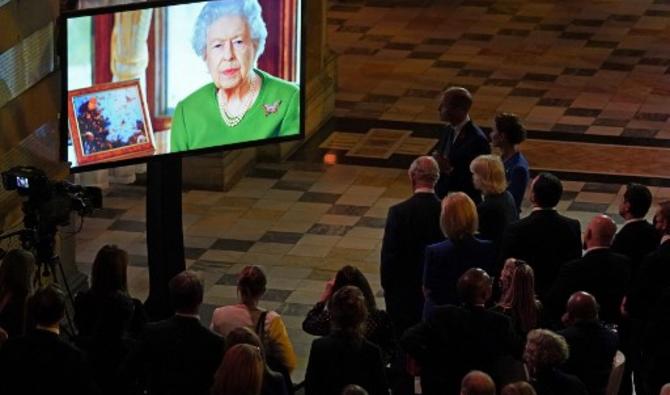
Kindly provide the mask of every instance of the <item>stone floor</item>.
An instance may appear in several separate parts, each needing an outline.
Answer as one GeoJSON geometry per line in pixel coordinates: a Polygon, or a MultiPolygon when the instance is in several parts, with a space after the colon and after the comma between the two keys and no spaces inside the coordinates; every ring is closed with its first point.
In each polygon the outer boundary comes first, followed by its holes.
{"type": "MultiPolygon", "coordinates": [[[[183,213],[187,266],[202,273],[206,283],[205,303],[202,313],[202,320],[208,324],[214,307],[236,302],[236,274],[244,265],[255,264],[263,267],[269,279],[268,290],[262,301],[263,307],[275,309],[282,314],[299,357],[298,370],[293,374],[296,381],[302,380],[312,337],[301,331],[301,323],[306,313],[317,300],[327,280],[343,265],[352,264],[363,270],[379,297],[379,257],[387,208],[409,196],[410,189],[404,169],[337,164],[332,166],[299,161],[289,161],[282,164],[260,164],[227,193],[193,190],[183,193],[183,213]]],[[[105,208],[84,221],[83,231],[77,234],[77,259],[81,270],[87,273],[98,249],[105,244],[114,243],[131,253],[129,273],[130,293],[143,300],[148,294],[148,273],[146,264],[145,203],[145,187],[114,185],[105,196],[105,208]]],[[[621,185],[565,181],[563,199],[559,205],[561,211],[585,224],[596,213],[609,213],[621,224],[621,219],[617,214],[618,202],[623,194],[621,185]]],[[[655,199],[670,199],[670,188],[653,187],[655,199]]]]}
{"type": "Polygon", "coordinates": [[[332,2],[328,12],[329,45],[339,55],[337,109],[340,116],[426,122],[437,122],[436,101],[441,90],[450,85],[466,86],[476,95],[472,115],[481,124],[488,126],[497,112],[512,112],[521,116],[530,130],[578,134],[670,139],[670,58],[667,38],[670,31],[670,4],[667,0],[545,1],[472,0],[406,1],[379,0],[332,2]]]}

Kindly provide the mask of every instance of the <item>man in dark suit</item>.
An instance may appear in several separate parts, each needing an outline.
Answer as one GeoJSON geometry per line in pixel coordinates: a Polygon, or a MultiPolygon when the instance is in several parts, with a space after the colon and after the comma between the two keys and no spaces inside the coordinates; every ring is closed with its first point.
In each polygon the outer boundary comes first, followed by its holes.
{"type": "MultiPolygon", "coordinates": [[[[632,183],[627,186],[622,201],[619,206],[619,213],[626,221],[615,237],[612,246],[612,250],[627,256],[631,259],[632,269],[631,279],[635,279],[645,256],[654,251],[658,246],[660,239],[660,234],[651,223],[644,219],[652,203],[652,195],[648,188],[640,184],[632,183]]],[[[625,370],[620,390],[621,395],[632,395],[631,378],[632,372],[637,372],[634,376],[638,395],[643,395],[641,368],[641,361],[640,346],[635,339],[639,339],[644,329],[640,325],[640,321],[624,316],[619,327],[619,333],[621,344],[621,348],[626,358],[625,370]]]]}
{"type": "Polygon", "coordinates": [[[473,185],[472,175],[470,171],[470,164],[477,156],[491,153],[488,139],[481,129],[473,123],[468,114],[472,104],[472,97],[469,91],[460,87],[451,87],[444,92],[439,109],[441,120],[447,123],[433,154],[440,166],[440,178],[436,186],[436,194],[441,200],[449,192],[460,191],[465,193],[477,204],[482,201],[480,192],[475,189],[473,185]]]}
{"type": "Polygon", "coordinates": [[[0,394],[16,394],[35,395],[42,394],[65,394],[86,395],[99,393],[92,383],[91,372],[86,368],[82,352],[62,340],[60,336],[59,324],[65,313],[64,294],[52,286],[36,291],[27,304],[30,312],[37,325],[25,335],[9,339],[0,349],[0,394]]]}
{"type": "Polygon", "coordinates": [[[665,288],[670,286],[670,201],[666,201],[660,203],[654,217],[654,225],[657,231],[662,236],[659,247],[650,254],[646,256],[631,287],[625,306],[626,311],[632,319],[646,322],[650,317],[650,312],[654,307],[661,293],[665,288]]]}
{"type": "MultiPolygon", "coordinates": [[[[439,166],[431,156],[423,156],[416,159],[411,165],[408,172],[411,185],[414,192],[412,197],[390,208],[388,212],[381,252],[381,280],[387,311],[392,320],[397,337],[401,336],[406,329],[420,321],[424,303],[422,288],[424,253],[426,246],[436,243],[444,239],[440,226],[441,205],[433,189],[439,176],[439,166]]],[[[414,394],[414,378],[406,374],[404,358],[400,356],[393,364],[398,380],[391,383],[395,394],[414,394]]]]}
{"type": "Polygon", "coordinates": [[[559,318],[567,300],[572,293],[578,291],[590,292],[600,303],[602,320],[610,324],[618,324],[620,320],[620,307],[627,290],[630,279],[630,261],[626,256],[613,252],[610,247],[614,235],[616,231],[616,225],[611,218],[605,215],[597,215],[590,222],[584,236],[584,245],[586,249],[583,257],[569,262],[562,266],[557,278],[547,295],[547,301],[546,305],[550,318],[559,318]]]}
{"type": "Polygon", "coordinates": [[[666,383],[670,383],[670,336],[667,335],[670,333],[670,287],[666,287],[660,294],[652,309],[641,344],[642,354],[642,375],[644,379],[645,387],[645,394],[653,395],[658,394],[662,386],[666,383]]]}
{"type": "Polygon", "coordinates": [[[622,201],[619,206],[619,214],[623,217],[626,222],[615,236],[611,247],[613,251],[628,256],[631,260],[632,265],[633,277],[641,264],[644,257],[656,249],[660,240],[660,234],[645,218],[652,202],[652,197],[651,193],[647,187],[636,183],[632,183],[627,185],[622,201]]]}
{"type": "Polygon", "coordinates": [[[548,289],[555,280],[561,265],[568,260],[579,258],[581,254],[581,234],[579,222],[558,213],[554,208],[560,200],[563,191],[561,181],[551,173],[541,173],[532,180],[530,200],[533,206],[532,212],[526,217],[509,225],[503,235],[501,247],[500,264],[508,258],[512,257],[526,261],[533,268],[535,275],[535,291],[543,303],[548,289]]]}
{"type": "Polygon", "coordinates": [[[567,328],[557,333],[564,337],[569,346],[569,358],[562,367],[565,372],[576,375],[586,386],[590,395],[604,395],[608,382],[618,344],[618,338],[616,333],[602,324],[598,318],[598,306],[596,300],[592,295],[582,291],[571,294],[566,307],[566,312],[561,319],[567,328]]]}
{"type": "Polygon", "coordinates": [[[389,208],[381,252],[381,281],[387,310],[399,335],[406,329],[420,321],[424,302],[422,288],[424,254],[426,246],[442,241],[445,237],[440,228],[441,205],[433,189],[439,176],[439,168],[435,160],[429,156],[421,156],[413,162],[409,170],[409,178],[414,192],[413,197],[389,208]]]}
{"type": "Polygon", "coordinates": [[[443,394],[458,394],[462,377],[472,370],[480,370],[498,379],[495,367],[501,359],[510,356],[518,347],[519,339],[516,337],[510,317],[486,309],[485,304],[492,292],[492,280],[484,270],[474,268],[467,271],[458,281],[458,289],[464,305],[460,307],[449,305],[436,307],[427,320],[409,329],[401,339],[401,345],[407,353],[417,360],[421,367],[421,377],[422,393],[426,395],[443,394]]]}
{"type": "Polygon", "coordinates": [[[170,297],[176,313],[172,318],[148,325],[143,333],[138,351],[131,357],[126,369],[129,375],[138,374],[140,390],[147,390],[150,395],[166,394],[201,395],[209,394],[215,372],[221,362],[224,351],[224,339],[212,332],[200,322],[198,314],[203,298],[203,285],[197,274],[191,271],[184,271],[173,278],[169,283],[170,297]]]}
{"type": "MultiPolygon", "coordinates": [[[[627,350],[626,358],[631,359],[633,364],[632,369],[634,374],[636,394],[649,395],[640,379],[649,374],[661,377],[659,369],[652,374],[649,369],[661,367],[657,362],[650,363],[651,355],[645,356],[638,352],[645,347],[647,352],[655,352],[655,346],[647,340],[647,331],[651,321],[662,320],[658,315],[659,310],[655,309],[664,289],[670,288],[670,201],[660,202],[654,217],[654,225],[661,238],[660,244],[656,250],[645,257],[630,288],[624,308],[630,320],[631,326],[630,344],[627,350]]],[[[621,394],[626,395],[633,393],[629,384],[621,394]]],[[[655,356],[653,361],[660,361],[655,356]]]]}

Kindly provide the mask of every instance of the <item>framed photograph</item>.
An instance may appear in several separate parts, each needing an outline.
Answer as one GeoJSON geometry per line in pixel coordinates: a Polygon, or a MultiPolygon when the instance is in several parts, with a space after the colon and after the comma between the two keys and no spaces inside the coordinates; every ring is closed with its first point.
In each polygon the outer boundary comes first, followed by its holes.
{"type": "Polygon", "coordinates": [[[95,85],[91,87],[68,92],[68,115],[70,136],[78,165],[91,164],[153,155],[156,151],[152,128],[150,119],[140,85],[139,80],[131,80],[95,85]]]}

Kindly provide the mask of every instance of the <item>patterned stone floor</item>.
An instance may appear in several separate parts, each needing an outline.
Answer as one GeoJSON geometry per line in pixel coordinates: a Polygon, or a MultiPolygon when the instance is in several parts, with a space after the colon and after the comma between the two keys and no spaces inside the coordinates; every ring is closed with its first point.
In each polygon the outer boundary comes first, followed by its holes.
{"type": "Polygon", "coordinates": [[[441,89],[451,85],[466,86],[476,95],[472,117],[487,127],[496,112],[517,112],[531,130],[577,134],[666,139],[670,138],[670,31],[670,4],[669,0],[547,1],[466,0],[402,1],[382,0],[350,1],[331,2],[328,12],[328,31],[331,49],[339,54],[337,112],[339,116],[425,122],[437,122],[436,100],[441,89]]]}
{"type": "MultiPolygon", "coordinates": [[[[183,213],[187,266],[202,273],[206,283],[205,304],[202,311],[202,320],[208,324],[214,307],[236,302],[235,274],[246,264],[256,264],[264,267],[269,278],[268,291],[262,301],[263,306],[277,310],[282,314],[299,357],[299,366],[293,377],[298,381],[302,380],[312,338],[300,329],[305,314],[317,300],[327,280],[344,264],[356,265],[366,274],[378,296],[380,288],[378,271],[381,242],[388,207],[409,196],[410,189],[405,170],[400,168],[359,166],[338,164],[330,166],[300,161],[290,161],[282,164],[260,164],[227,193],[195,190],[183,192],[183,213]]],[[[103,244],[114,243],[131,253],[129,273],[130,293],[142,299],[148,295],[148,273],[146,264],[145,203],[145,187],[113,185],[105,197],[105,209],[85,220],[82,232],[77,235],[77,260],[82,271],[88,273],[96,252],[103,244]]],[[[611,213],[619,224],[622,219],[615,214],[622,194],[621,184],[564,182],[565,193],[558,209],[585,224],[595,213],[611,213]]],[[[670,199],[670,188],[653,187],[655,199],[670,199]]]]}

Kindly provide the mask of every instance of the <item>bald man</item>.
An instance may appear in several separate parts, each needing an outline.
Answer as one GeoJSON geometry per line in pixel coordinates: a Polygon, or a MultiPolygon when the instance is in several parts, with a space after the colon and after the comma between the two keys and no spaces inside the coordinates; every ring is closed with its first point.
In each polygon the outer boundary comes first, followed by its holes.
{"type": "MultiPolygon", "coordinates": [[[[398,339],[406,329],[420,322],[424,303],[422,288],[424,256],[424,252],[427,246],[444,240],[440,225],[441,204],[435,193],[435,185],[440,175],[439,167],[435,159],[429,156],[422,156],[413,161],[408,171],[409,182],[414,193],[410,198],[389,208],[381,251],[381,285],[384,291],[386,309],[394,325],[398,339]]],[[[394,394],[414,394],[414,379],[406,373],[404,358],[400,353],[392,364],[395,380],[391,384],[394,394]]]]}
{"type": "Polygon", "coordinates": [[[496,388],[493,381],[489,375],[481,371],[472,371],[463,378],[461,385],[461,390],[460,395],[496,395],[496,388]]]}
{"type": "Polygon", "coordinates": [[[608,382],[613,360],[619,344],[618,337],[616,333],[602,324],[598,318],[598,305],[596,300],[591,294],[580,291],[572,294],[568,300],[566,308],[566,312],[563,316],[563,322],[567,328],[557,333],[564,337],[569,346],[570,352],[568,360],[562,368],[565,372],[576,375],[586,386],[590,395],[604,395],[608,382]]]}
{"type": "Polygon", "coordinates": [[[492,279],[485,271],[479,268],[471,268],[459,278],[457,286],[460,298],[465,302],[462,306],[447,305],[439,306],[433,309],[427,320],[407,330],[400,342],[404,350],[420,363],[421,369],[421,378],[422,394],[429,395],[458,394],[462,378],[473,370],[480,370],[493,376],[498,373],[498,363],[512,355],[519,347],[519,340],[516,335],[511,319],[504,315],[486,309],[485,304],[491,295],[492,279]]]}
{"type": "Polygon", "coordinates": [[[474,188],[472,177],[469,166],[473,159],[480,155],[490,154],[491,150],[488,139],[481,129],[469,118],[469,111],[472,105],[472,96],[467,89],[460,87],[451,87],[443,92],[439,108],[440,118],[446,124],[441,133],[439,141],[433,154],[440,165],[441,176],[436,188],[437,194],[441,199],[446,196],[448,192],[454,192],[458,191],[466,193],[476,204],[482,201],[481,193],[474,188]]]}
{"type": "Polygon", "coordinates": [[[585,291],[593,295],[600,303],[600,315],[602,320],[610,324],[619,324],[621,319],[620,312],[620,307],[630,281],[631,269],[630,260],[626,256],[613,252],[610,247],[616,231],[616,225],[608,215],[597,215],[590,222],[584,235],[583,240],[585,251],[583,257],[566,263],[561,268],[557,278],[547,295],[547,309],[551,319],[558,321],[561,317],[563,308],[571,294],[577,291],[585,291]]]}

